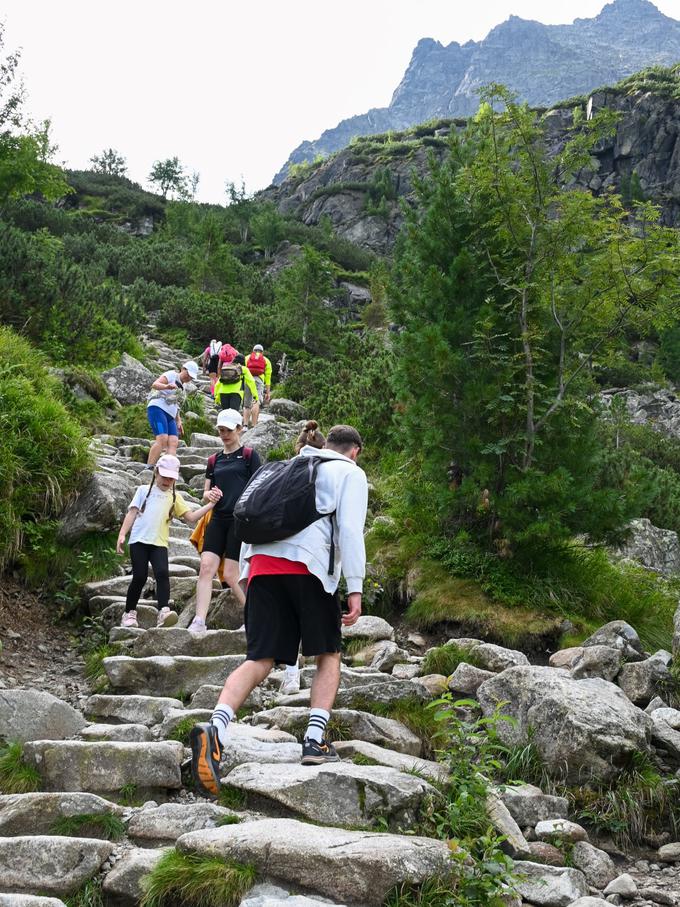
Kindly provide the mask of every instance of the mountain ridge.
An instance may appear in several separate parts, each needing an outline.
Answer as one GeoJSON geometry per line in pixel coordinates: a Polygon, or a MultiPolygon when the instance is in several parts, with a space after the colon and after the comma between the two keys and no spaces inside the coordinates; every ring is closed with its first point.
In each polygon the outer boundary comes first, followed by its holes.
{"type": "Polygon", "coordinates": [[[414,49],[408,66],[387,107],[376,107],[346,119],[326,130],[317,139],[304,141],[292,152],[283,168],[273,177],[276,185],[282,181],[291,165],[313,160],[318,155],[326,156],[346,146],[354,137],[403,129],[436,117],[456,118],[473,115],[477,108],[479,88],[490,82],[502,82],[533,106],[548,106],[567,97],[582,94],[613,83],[651,65],[669,65],[680,60],[680,22],[665,15],[649,0],[615,0],[605,5],[596,17],[575,19],[571,24],[550,25],[513,15],[492,28],[482,41],[452,42],[446,45],[432,38],[421,38],[414,49]]]}

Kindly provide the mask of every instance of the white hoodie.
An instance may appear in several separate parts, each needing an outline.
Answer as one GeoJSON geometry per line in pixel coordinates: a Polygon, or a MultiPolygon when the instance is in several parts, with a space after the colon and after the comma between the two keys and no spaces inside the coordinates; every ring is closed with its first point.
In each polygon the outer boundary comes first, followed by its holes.
{"type": "Polygon", "coordinates": [[[317,456],[332,462],[320,464],[316,476],[316,508],[320,514],[334,514],[329,518],[319,519],[301,531],[283,540],[262,544],[243,544],[241,548],[241,579],[246,579],[249,572],[249,559],[257,553],[304,563],[312,574],[320,580],[328,593],[335,593],[342,573],[346,580],[348,593],[362,592],[365,573],[365,549],[363,532],[367,508],[368,488],[365,472],[352,460],[337,451],[306,446],[299,452],[302,457],[317,456]],[[333,536],[335,548],[335,569],[332,575],[328,573],[331,538],[331,519],[333,520],[333,536]]]}

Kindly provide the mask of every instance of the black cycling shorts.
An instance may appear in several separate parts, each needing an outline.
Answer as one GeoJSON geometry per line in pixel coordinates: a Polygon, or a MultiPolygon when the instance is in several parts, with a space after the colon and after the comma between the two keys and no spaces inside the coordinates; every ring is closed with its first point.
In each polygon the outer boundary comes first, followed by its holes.
{"type": "Polygon", "coordinates": [[[270,659],[291,665],[296,662],[301,641],[303,655],[312,656],[341,651],[341,610],[338,595],[326,592],[318,577],[311,575],[276,575],[256,575],[248,586],[244,616],[246,632],[248,660],[270,659]]]}
{"type": "Polygon", "coordinates": [[[233,515],[223,516],[214,512],[205,532],[202,552],[208,551],[217,554],[221,559],[222,557],[239,562],[241,542],[235,536],[233,515]]]}

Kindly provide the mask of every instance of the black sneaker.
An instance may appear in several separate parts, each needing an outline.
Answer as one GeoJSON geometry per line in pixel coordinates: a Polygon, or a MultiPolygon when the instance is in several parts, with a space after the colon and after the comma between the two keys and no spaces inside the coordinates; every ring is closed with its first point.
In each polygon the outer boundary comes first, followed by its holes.
{"type": "Polygon", "coordinates": [[[198,792],[209,799],[216,799],[220,790],[220,784],[219,767],[222,755],[222,749],[216,728],[211,722],[195,725],[190,732],[190,742],[192,753],[192,761],[191,765],[192,775],[198,792]]]}
{"type": "Polygon", "coordinates": [[[316,765],[342,761],[332,744],[324,740],[320,743],[310,738],[305,738],[303,744],[301,764],[306,765],[316,765]]]}

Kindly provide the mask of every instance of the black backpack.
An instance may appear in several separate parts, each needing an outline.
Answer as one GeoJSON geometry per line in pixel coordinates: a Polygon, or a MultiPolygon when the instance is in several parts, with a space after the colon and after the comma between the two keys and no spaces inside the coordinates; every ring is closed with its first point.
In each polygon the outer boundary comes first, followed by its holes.
{"type": "Polygon", "coordinates": [[[331,546],[328,573],[334,573],[335,556],[332,514],[320,514],[316,508],[316,476],[320,465],[329,461],[321,457],[296,457],[286,461],[274,461],[266,463],[256,471],[236,503],[234,509],[234,526],[236,538],[244,543],[263,544],[288,538],[325,516],[331,517],[331,546]]]}

